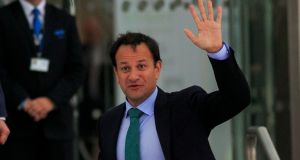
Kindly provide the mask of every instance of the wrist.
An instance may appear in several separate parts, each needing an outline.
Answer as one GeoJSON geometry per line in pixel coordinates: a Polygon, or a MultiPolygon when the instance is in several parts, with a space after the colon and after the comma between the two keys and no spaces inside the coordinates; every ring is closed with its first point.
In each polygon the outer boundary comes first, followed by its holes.
{"type": "Polygon", "coordinates": [[[212,47],[206,49],[207,52],[210,53],[216,53],[220,51],[223,47],[223,43],[221,43],[223,42],[219,43],[212,47]]]}

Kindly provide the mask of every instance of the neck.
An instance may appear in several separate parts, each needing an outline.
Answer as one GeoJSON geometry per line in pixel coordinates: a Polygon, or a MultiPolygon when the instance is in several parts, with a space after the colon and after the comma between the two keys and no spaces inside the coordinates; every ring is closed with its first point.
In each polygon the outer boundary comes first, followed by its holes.
{"type": "Polygon", "coordinates": [[[143,102],[144,101],[136,101],[128,100],[128,101],[130,104],[131,105],[135,108],[143,102]]]}
{"type": "Polygon", "coordinates": [[[27,0],[28,2],[35,6],[36,6],[42,1],[40,0],[27,0]]]}

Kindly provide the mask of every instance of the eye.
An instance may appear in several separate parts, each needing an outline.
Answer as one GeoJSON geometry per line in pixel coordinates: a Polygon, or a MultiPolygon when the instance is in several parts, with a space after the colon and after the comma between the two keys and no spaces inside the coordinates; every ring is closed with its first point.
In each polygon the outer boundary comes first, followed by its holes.
{"type": "Polygon", "coordinates": [[[130,68],[127,66],[123,66],[123,68],[122,66],[120,70],[123,72],[128,72],[130,68]]]}
{"type": "Polygon", "coordinates": [[[145,70],[146,66],[145,64],[140,64],[137,66],[139,70],[145,70]]]}

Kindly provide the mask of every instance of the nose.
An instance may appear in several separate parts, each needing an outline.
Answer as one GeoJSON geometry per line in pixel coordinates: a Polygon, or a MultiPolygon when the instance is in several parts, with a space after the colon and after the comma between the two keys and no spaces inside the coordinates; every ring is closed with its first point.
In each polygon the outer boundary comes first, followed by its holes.
{"type": "Polygon", "coordinates": [[[135,82],[139,80],[139,72],[136,70],[132,70],[129,75],[128,80],[131,82],[135,82]]]}

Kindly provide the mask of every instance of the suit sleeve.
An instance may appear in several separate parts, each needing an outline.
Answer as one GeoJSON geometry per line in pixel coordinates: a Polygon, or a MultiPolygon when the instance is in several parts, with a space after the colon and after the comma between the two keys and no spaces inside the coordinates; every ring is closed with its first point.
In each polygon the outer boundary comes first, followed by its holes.
{"type": "Polygon", "coordinates": [[[0,117],[6,117],[7,116],[5,102],[4,94],[2,88],[1,84],[0,83],[0,117]]]}
{"type": "Polygon", "coordinates": [[[66,63],[65,69],[66,69],[64,77],[63,77],[53,90],[50,91],[48,96],[55,104],[58,107],[64,104],[69,101],[69,100],[74,94],[82,83],[83,82],[84,74],[84,69],[81,54],[82,54],[81,50],[81,46],[75,21],[75,17],[71,17],[70,16],[69,21],[67,28],[67,42],[68,60],[66,63]]]}
{"type": "Polygon", "coordinates": [[[210,58],[210,62],[211,62],[217,83],[219,90],[208,94],[204,94],[202,90],[197,92],[196,90],[190,93],[192,98],[191,99],[192,105],[197,111],[205,123],[207,127],[212,128],[228,120],[236,115],[249,105],[250,101],[250,90],[248,84],[244,75],[235,60],[233,51],[230,47],[229,51],[230,55],[227,59],[223,60],[215,60],[210,58]]]}

